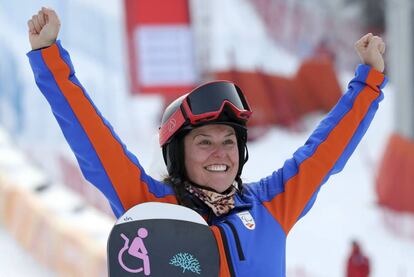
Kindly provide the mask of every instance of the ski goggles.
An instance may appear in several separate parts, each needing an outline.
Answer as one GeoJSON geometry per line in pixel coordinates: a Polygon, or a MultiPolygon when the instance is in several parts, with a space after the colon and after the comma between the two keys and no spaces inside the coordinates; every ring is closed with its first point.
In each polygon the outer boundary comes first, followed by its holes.
{"type": "Polygon", "coordinates": [[[198,87],[189,93],[176,100],[181,102],[180,106],[170,116],[163,120],[160,129],[160,134],[159,141],[161,146],[168,142],[173,135],[187,122],[192,125],[200,125],[206,122],[217,120],[226,107],[231,113],[231,117],[237,122],[246,123],[252,113],[251,109],[240,88],[233,83],[228,81],[217,81],[205,84],[198,87]]]}

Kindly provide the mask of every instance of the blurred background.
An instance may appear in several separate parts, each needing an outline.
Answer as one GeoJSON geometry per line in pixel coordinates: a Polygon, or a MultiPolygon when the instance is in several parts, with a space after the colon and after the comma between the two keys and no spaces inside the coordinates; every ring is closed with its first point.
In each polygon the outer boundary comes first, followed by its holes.
{"type": "Polygon", "coordinates": [[[142,165],[152,176],[160,178],[166,173],[158,143],[158,126],[163,109],[170,101],[202,82],[214,79],[234,80],[246,93],[254,112],[249,131],[249,159],[242,177],[246,182],[255,181],[277,169],[303,144],[313,129],[345,91],[359,61],[352,45],[365,33],[372,32],[383,37],[387,45],[386,57],[386,73],[390,81],[384,92],[385,98],[368,132],[343,171],[324,185],[312,210],[290,232],[287,245],[287,277],[320,277],[345,276],[348,263],[359,249],[370,263],[371,276],[414,276],[414,172],[413,74],[414,8],[411,0],[225,0],[168,0],[108,0],[104,1],[90,0],[10,1],[0,0],[0,246],[0,276],[106,276],[106,241],[115,220],[106,201],[97,190],[83,179],[72,153],[64,140],[47,103],[36,87],[26,54],[30,51],[26,22],[43,6],[53,7],[60,17],[62,25],[59,39],[71,55],[78,78],[129,149],[138,156],[142,165]]]}

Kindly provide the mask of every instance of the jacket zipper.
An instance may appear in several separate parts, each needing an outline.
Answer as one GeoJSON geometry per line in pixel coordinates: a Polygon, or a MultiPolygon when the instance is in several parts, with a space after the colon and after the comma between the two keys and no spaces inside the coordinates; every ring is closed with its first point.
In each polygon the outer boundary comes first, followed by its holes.
{"type": "Polygon", "coordinates": [[[244,253],[242,248],[239,236],[235,227],[232,223],[228,221],[224,221],[224,223],[228,225],[230,228],[233,234],[236,244],[236,246],[239,258],[240,261],[244,261],[245,259],[244,253]]]}
{"type": "Polygon", "coordinates": [[[229,272],[231,277],[236,277],[234,270],[233,264],[231,258],[231,256],[229,250],[229,244],[224,230],[223,227],[217,225],[218,228],[221,234],[223,244],[227,261],[229,272]]]}

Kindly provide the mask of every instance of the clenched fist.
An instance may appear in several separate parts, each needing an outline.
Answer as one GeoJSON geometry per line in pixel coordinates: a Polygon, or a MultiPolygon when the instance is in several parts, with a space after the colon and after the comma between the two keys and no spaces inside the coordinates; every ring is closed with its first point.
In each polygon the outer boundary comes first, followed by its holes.
{"type": "Polygon", "coordinates": [[[33,51],[34,50],[52,45],[56,40],[59,32],[60,26],[60,21],[56,13],[53,9],[42,7],[42,9],[29,20],[27,24],[29,29],[29,40],[33,51]]]}
{"type": "Polygon", "coordinates": [[[374,36],[372,33],[368,33],[358,40],[355,44],[355,48],[357,52],[363,63],[369,65],[373,67],[378,71],[383,72],[385,66],[384,61],[383,55],[385,51],[385,44],[382,39],[382,38],[378,36],[374,36]]]}

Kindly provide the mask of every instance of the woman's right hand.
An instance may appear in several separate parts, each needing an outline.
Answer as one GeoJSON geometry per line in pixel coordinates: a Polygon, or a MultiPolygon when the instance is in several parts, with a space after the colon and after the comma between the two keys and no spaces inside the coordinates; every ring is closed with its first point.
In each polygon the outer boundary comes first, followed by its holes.
{"type": "Polygon", "coordinates": [[[355,48],[363,63],[369,65],[373,67],[378,71],[383,72],[385,65],[383,56],[385,51],[385,44],[381,37],[375,36],[370,32],[359,39],[355,44],[355,48]]]}
{"type": "Polygon", "coordinates": [[[41,7],[43,8],[28,21],[29,36],[29,40],[33,51],[34,50],[50,46],[56,41],[59,32],[60,26],[60,21],[58,16],[54,10],[49,8],[41,7]]]}

